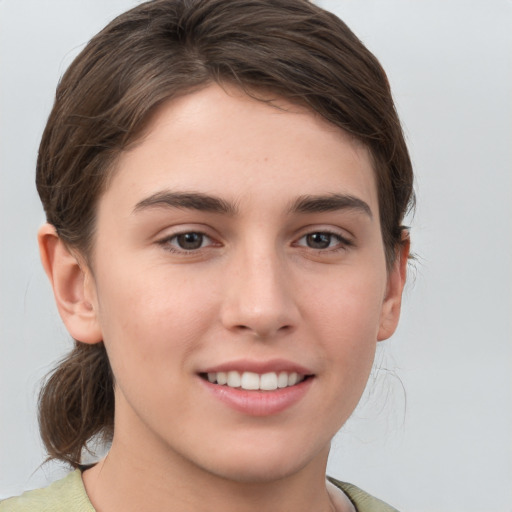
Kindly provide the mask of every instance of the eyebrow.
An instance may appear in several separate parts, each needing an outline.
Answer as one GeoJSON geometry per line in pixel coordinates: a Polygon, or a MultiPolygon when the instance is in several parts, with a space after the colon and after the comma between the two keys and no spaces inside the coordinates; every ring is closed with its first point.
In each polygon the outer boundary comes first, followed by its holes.
{"type": "Polygon", "coordinates": [[[330,194],[317,196],[311,195],[302,196],[295,200],[290,209],[290,212],[305,213],[317,213],[348,209],[362,212],[373,219],[373,215],[370,206],[364,201],[352,195],[338,194],[330,194]]]}
{"type": "MultiPolygon", "coordinates": [[[[165,207],[169,208],[190,209],[212,213],[226,214],[232,216],[237,215],[238,209],[236,205],[217,197],[198,192],[182,192],[160,191],[138,202],[133,211],[135,213],[142,210],[165,207]]],[[[317,213],[341,210],[358,210],[373,219],[372,211],[366,202],[352,195],[340,194],[330,194],[328,195],[309,195],[301,196],[294,201],[289,209],[289,213],[317,213]]]]}
{"type": "Polygon", "coordinates": [[[137,203],[133,211],[134,213],[143,210],[161,207],[168,207],[182,209],[190,209],[214,213],[226,214],[232,216],[236,214],[238,209],[235,205],[217,197],[197,192],[178,192],[164,191],[162,192],[157,192],[137,203]]]}

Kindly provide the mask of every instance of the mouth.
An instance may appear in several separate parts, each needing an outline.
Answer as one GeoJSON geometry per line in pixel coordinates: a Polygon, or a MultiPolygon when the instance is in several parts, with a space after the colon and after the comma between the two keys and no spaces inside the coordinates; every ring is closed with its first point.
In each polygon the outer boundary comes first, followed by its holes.
{"type": "Polygon", "coordinates": [[[232,409],[247,416],[261,417],[276,415],[292,408],[300,403],[308,394],[316,375],[309,372],[307,368],[289,361],[276,359],[262,362],[243,360],[227,362],[216,367],[204,368],[198,375],[206,390],[215,398],[232,409]]]}
{"type": "Polygon", "coordinates": [[[273,391],[293,387],[314,376],[293,372],[282,371],[280,372],[268,372],[261,374],[248,371],[241,372],[234,370],[229,371],[221,371],[217,372],[199,373],[200,377],[212,384],[236,389],[240,389],[248,391],[273,391]]]}

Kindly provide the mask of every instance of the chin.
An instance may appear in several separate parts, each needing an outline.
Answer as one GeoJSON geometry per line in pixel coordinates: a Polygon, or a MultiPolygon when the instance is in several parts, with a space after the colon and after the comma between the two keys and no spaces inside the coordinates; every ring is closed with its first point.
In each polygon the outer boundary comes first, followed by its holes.
{"type": "Polygon", "coordinates": [[[219,467],[215,468],[214,473],[221,478],[234,482],[248,484],[266,484],[284,479],[299,472],[304,466],[291,464],[286,465],[274,460],[269,465],[269,461],[263,461],[254,465],[254,461],[244,461],[243,467],[239,460],[238,464],[228,467],[219,467]]]}
{"type": "Polygon", "coordinates": [[[300,472],[309,465],[321,466],[325,468],[329,451],[329,446],[316,452],[312,452],[312,447],[306,444],[300,447],[291,447],[288,443],[285,451],[274,446],[263,449],[257,444],[240,449],[235,449],[221,457],[205,462],[203,467],[213,474],[224,479],[240,483],[253,484],[267,483],[284,479],[300,472]]]}

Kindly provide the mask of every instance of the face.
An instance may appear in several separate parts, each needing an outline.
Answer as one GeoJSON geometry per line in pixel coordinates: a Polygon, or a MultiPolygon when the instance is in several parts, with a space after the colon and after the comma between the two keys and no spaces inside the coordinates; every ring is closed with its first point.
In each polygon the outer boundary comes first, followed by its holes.
{"type": "Polygon", "coordinates": [[[377,340],[388,336],[396,324],[401,288],[397,269],[387,272],[379,220],[376,184],[369,154],[361,145],[308,111],[281,101],[279,109],[246,97],[240,92],[212,86],[168,103],[159,109],[142,141],[119,158],[111,183],[99,202],[96,237],[85,289],[108,352],[116,383],[116,443],[155,461],[179,461],[179,465],[237,480],[261,480],[278,478],[325,462],[331,439],[355,408],[369,376],[377,340]]]}

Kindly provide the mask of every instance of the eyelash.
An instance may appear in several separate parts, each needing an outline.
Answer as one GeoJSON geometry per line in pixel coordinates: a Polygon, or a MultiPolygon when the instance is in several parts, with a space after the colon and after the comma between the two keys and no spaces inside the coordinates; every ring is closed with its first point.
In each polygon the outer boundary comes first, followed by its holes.
{"type": "Polygon", "coordinates": [[[167,237],[157,242],[166,250],[173,253],[184,254],[189,254],[196,253],[203,249],[212,245],[219,245],[214,243],[203,246],[205,240],[213,241],[211,237],[199,231],[185,231],[187,232],[178,233],[167,237]],[[179,237],[185,237],[191,235],[198,235],[201,239],[201,246],[193,249],[188,249],[181,247],[172,245],[174,240],[178,241],[179,237]]]}
{"type": "MultiPolygon", "coordinates": [[[[218,243],[215,243],[211,237],[200,231],[191,231],[193,230],[174,234],[158,241],[158,244],[164,247],[164,249],[172,253],[183,254],[196,254],[200,251],[209,247],[222,245],[218,243]],[[180,237],[186,237],[192,235],[196,235],[200,237],[200,246],[192,249],[187,249],[178,245],[180,237]],[[205,241],[207,245],[204,245],[205,241]],[[175,240],[176,244],[173,243],[175,240]]],[[[323,229],[325,230],[311,231],[301,236],[293,245],[315,251],[321,253],[334,253],[345,250],[355,244],[338,233],[323,229]],[[316,235],[328,236],[328,247],[320,248],[311,247],[305,244],[301,244],[300,241],[316,235]],[[334,238],[338,242],[332,247],[330,246],[334,238]]]]}
{"type": "Polygon", "coordinates": [[[307,233],[301,236],[295,244],[301,247],[305,247],[312,250],[319,252],[326,252],[333,253],[345,250],[355,244],[352,241],[344,237],[338,233],[330,230],[322,229],[324,230],[312,231],[307,233]],[[333,247],[319,248],[315,248],[304,245],[298,244],[302,240],[315,235],[323,235],[329,237],[329,246],[332,241],[333,238],[337,240],[337,243],[333,247]]]}

